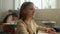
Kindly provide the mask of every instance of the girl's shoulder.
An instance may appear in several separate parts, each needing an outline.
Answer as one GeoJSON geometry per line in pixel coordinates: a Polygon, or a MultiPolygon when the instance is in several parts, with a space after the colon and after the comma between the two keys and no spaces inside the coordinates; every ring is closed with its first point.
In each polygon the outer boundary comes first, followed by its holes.
{"type": "Polygon", "coordinates": [[[23,20],[19,19],[18,21],[17,19],[17,25],[19,25],[23,24],[23,20]]]}
{"type": "Polygon", "coordinates": [[[22,23],[24,21],[22,19],[18,19],[17,22],[22,23]]]}

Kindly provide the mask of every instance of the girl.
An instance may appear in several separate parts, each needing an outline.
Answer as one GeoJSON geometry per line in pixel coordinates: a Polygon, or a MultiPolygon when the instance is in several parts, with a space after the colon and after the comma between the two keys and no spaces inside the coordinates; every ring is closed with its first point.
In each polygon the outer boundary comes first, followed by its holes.
{"type": "Polygon", "coordinates": [[[34,14],[35,10],[34,5],[32,2],[24,2],[21,7],[19,16],[19,20],[17,25],[16,34],[37,34],[37,30],[42,30],[43,31],[50,30],[50,29],[45,27],[39,26],[37,25],[33,19],[34,14]]]}
{"type": "Polygon", "coordinates": [[[3,23],[3,31],[11,34],[15,34],[15,28],[11,28],[15,26],[11,26],[15,24],[15,20],[17,19],[17,14],[15,13],[11,13],[13,14],[9,14],[4,18],[3,23]]]}

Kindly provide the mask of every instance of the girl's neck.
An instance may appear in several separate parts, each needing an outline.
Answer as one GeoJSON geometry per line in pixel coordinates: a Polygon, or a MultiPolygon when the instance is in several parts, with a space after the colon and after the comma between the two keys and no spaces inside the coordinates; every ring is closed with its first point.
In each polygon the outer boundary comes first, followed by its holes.
{"type": "Polygon", "coordinates": [[[31,18],[27,18],[27,20],[26,18],[24,22],[25,22],[28,26],[29,22],[30,24],[32,19],[31,18]]]}

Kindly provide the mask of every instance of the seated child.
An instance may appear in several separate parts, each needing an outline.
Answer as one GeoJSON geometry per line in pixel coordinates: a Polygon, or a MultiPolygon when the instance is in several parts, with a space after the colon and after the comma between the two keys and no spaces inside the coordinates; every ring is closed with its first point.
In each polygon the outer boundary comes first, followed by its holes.
{"type": "Polygon", "coordinates": [[[3,23],[3,28],[4,32],[10,33],[11,34],[15,34],[15,28],[11,28],[14,27],[9,25],[14,25],[15,23],[16,18],[17,20],[17,14],[15,13],[11,13],[13,14],[8,14],[4,19],[3,21],[4,25],[3,23]],[[7,27],[7,25],[8,25],[8,26],[7,27]]]}

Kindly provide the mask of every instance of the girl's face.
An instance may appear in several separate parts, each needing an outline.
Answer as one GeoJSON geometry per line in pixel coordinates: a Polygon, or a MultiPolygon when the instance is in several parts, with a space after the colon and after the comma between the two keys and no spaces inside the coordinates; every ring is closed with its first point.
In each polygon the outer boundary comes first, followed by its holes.
{"type": "Polygon", "coordinates": [[[25,13],[27,17],[33,17],[35,9],[34,6],[34,4],[29,4],[25,9],[25,13]]]}
{"type": "Polygon", "coordinates": [[[15,16],[13,17],[12,18],[13,21],[17,19],[17,17],[15,16]]]}

